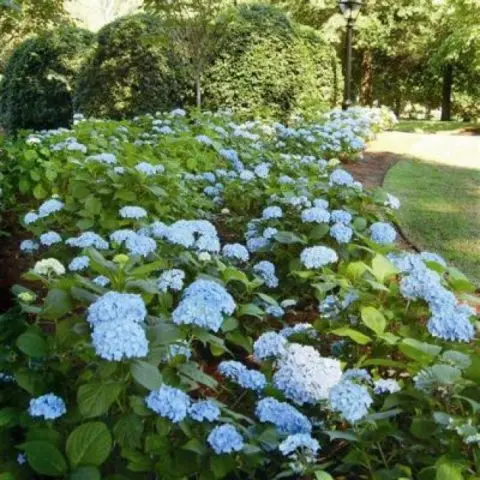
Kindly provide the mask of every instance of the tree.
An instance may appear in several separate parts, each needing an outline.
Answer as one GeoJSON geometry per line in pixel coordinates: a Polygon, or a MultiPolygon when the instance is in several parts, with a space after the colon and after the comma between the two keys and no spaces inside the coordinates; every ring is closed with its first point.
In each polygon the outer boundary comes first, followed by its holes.
{"type": "Polygon", "coordinates": [[[13,48],[30,35],[37,34],[62,22],[68,21],[68,16],[64,8],[63,0],[0,0],[0,71],[3,70],[6,58],[13,48]]]}
{"type": "Polygon", "coordinates": [[[226,0],[144,0],[146,9],[160,15],[167,23],[168,38],[158,39],[160,41],[167,41],[172,45],[176,45],[180,52],[180,56],[186,60],[185,67],[189,76],[195,84],[196,104],[201,109],[202,101],[202,77],[205,69],[213,53],[218,36],[218,30],[214,34],[215,21],[222,8],[226,5],[226,0]]]}

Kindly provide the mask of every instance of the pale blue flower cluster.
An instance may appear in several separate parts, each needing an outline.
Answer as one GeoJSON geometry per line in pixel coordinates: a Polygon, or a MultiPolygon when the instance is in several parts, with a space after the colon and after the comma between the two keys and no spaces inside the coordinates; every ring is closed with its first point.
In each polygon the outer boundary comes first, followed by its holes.
{"type": "Polygon", "coordinates": [[[127,294],[110,291],[98,299],[89,307],[87,320],[93,327],[92,340],[96,353],[102,358],[112,361],[119,361],[130,358],[144,358],[148,353],[148,342],[143,325],[147,312],[142,296],[134,294],[127,294]]]}
{"type": "Polygon", "coordinates": [[[387,193],[387,199],[384,203],[384,205],[392,209],[393,210],[397,210],[400,208],[401,204],[400,200],[396,197],[395,196],[390,194],[391,193],[387,193]]]}
{"type": "Polygon", "coordinates": [[[301,216],[302,222],[307,223],[328,223],[330,220],[330,214],[328,211],[318,207],[314,207],[303,210],[301,216]]]}
{"type": "Polygon", "coordinates": [[[370,234],[370,238],[375,242],[381,245],[385,245],[394,243],[396,239],[397,234],[395,229],[388,223],[380,222],[376,222],[370,226],[369,230],[370,234]]]}
{"type": "Polygon", "coordinates": [[[265,162],[256,166],[254,170],[254,171],[258,178],[264,179],[268,178],[269,174],[270,166],[270,164],[265,162]]]}
{"type": "Polygon", "coordinates": [[[284,310],[281,306],[277,305],[268,305],[265,310],[267,314],[268,314],[276,318],[281,318],[284,316],[285,312],[284,310]]]}
{"type": "Polygon", "coordinates": [[[340,223],[345,225],[349,225],[351,223],[352,219],[352,215],[348,212],[344,210],[339,209],[337,210],[333,210],[331,213],[331,221],[335,223],[340,223]]]}
{"type": "Polygon", "coordinates": [[[87,256],[78,256],[80,257],[76,257],[70,262],[69,266],[69,270],[72,271],[82,271],[86,269],[87,269],[90,264],[90,258],[87,256]]]}
{"type": "Polygon", "coordinates": [[[266,332],[261,335],[255,342],[253,347],[254,355],[255,359],[260,361],[268,359],[275,359],[285,354],[286,352],[287,341],[285,336],[283,336],[274,332],[266,332]]]}
{"type": "Polygon", "coordinates": [[[172,319],[175,324],[181,324],[194,325],[214,331],[218,331],[222,324],[224,319],[224,315],[230,315],[234,312],[236,305],[233,298],[222,285],[214,281],[199,279],[192,283],[184,292],[181,300],[179,304],[172,314],[172,319]]]}
{"type": "Polygon", "coordinates": [[[99,235],[90,231],[86,231],[88,232],[84,232],[77,237],[73,237],[66,240],[66,244],[70,246],[80,248],[84,248],[93,247],[100,250],[104,250],[109,248],[109,244],[99,235]]]}
{"type": "Polygon", "coordinates": [[[147,217],[148,215],[147,211],[143,208],[138,206],[124,206],[126,207],[122,207],[119,211],[120,216],[125,219],[139,219],[147,217]]]}
{"type": "Polygon", "coordinates": [[[56,213],[64,209],[65,206],[64,203],[57,199],[53,198],[46,201],[39,207],[38,214],[39,218],[44,218],[54,213],[56,213]]]}
{"type": "Polygon", "coordinates": [[[313,338],[317,336],[317,333],[315,329],[312,324],[306,323],[299,323],[290,327],[286,327],[282,329],[279,333],[282,337],[288,338],[293,335],[300,334],[305,334],[313,338]]]}
{"type": "Polygon", "coordinates": [[[374,382],[374,393],[378,395],[388,393],[392,394],[397,392],[401,390],[401,388],[397,381],[393,379],[379,379],[374,382]]]}
{"type": "Polygon", "coordinates": [[[108,286],[111,282],[106,276],[100,275],[93,279],[93,283],[100,287],[104,287],[108,286]]]}
{"type": "Polygon", "coordinates": [[[193,403],[188,410],[188,414],[190,418],[198,422],[214,422],[220,417],[221,411],[215,402],[211,400],[203,400],[193,403]]]}
{"type": "MultiPolygon", "coordinates": [[[[280,452],[285,456],[289,456],[298,450],[302,451],[309,457],[315,456],[320,448],[319,442],[308,434],[302,433],[292,435],[288,436],[285,440],[280,443],[279,448],[280,452]]],[[[309,459],[312,461],[314,459],[309,459]]]]}
{"type": "Polygon", "coordinates": [[[340,169],[336,169],[330,174],[329,179],[329,186],[341,186],[350,187],[354,186],[354,179],[349,173],[344,170],[340,169]]]}
{"type": "Polygon", "coordinates": [[[240,180],[244,181],[245,182],[249,182],[255,179],[255,174],[253,171],[244,169],[244,170],[241,171],[239,175],[240,180]]]}
{"type": "Polygon", "coordinates": [[[356,423],[367,415],[369,407],[372,405],[373,401],[368,391],[367,387],[352,382],[347,380],[348,381],[342,381],[336,385],[330,390],[329,399],[330,408],[334,411],[339,412],[345,420],[351,423],[356,423]]]}
{"type": "Polygon", "coordinates": [[[276,387],[283,392],[286,397],[299,405],[308,404],[315,404],[323,400],[327,399],[331,388],[341,380],[342,372],[339,360],[321,357],[317,350],[310,346],[306,346],[298,344],[288,345],[286,354],[279,358],[278,363],[278,368],[273,377],[273,382],[276,387]]]}
{"type": "Polygon", "coordinates": [[[113,165],[117,163],[117,159],[115,155],[116,154],[108,153],[102,153],[100,154],[94,155],[87,157],[87,160],[100,163],[103,164],[109,165],[113,165]]]}
{"type": "Polygon", "coordinates": [[[254,265],[253,269],[254,273],[260,277],[264,281],[266,286],[270,288],[275,288],[279,285],[279,281],[275,273],[275,267],[272,262],[266,261],[262,261],[254,265]]]}
{"type": "Polygon", "coordinates": [[[365,382],[370,383],[372,379],[372,378],[369,372],[365,369],[349,369],[344,372],[342,377],[342,381],[352,381],[365,382]]]}
{"type": "Polygon", "coordinates": [[[159,278],[157,282],[157,286],[159,290],[164,293],[169,290],[178,291],[182,290],[184,282],[185,276],[185,272],[180,269],[171,269],[163,272],[159,278]]]}
{"type": "Polygon", "coordinates": [[[319,208],[325,210],[326,210],[329,208],[329,204],[328,200],[318,198],[313,200],[313,205],[315,208],[319,208]]]}
{"type": "Polygon", "coordinates": [[[155,252],[157,248],[157,244],[155,240],[147,236],[137,234],[126,239],[125,246],[128,251],[131,255],[145,257],[155,252]]]}
{"type": "Polygon", "coordinates": [[[152,176],[166,172],[165,171],[165,167],[162,165],[153,165],[147,162],[139,162],[135,167],[135,168],[138,172],[143,174],[146,176],[152,176]]]}
{"type": "Polygon", "coordinates": [[[308,269],[314,269],[321,268],[329,264],[334,263],[338,261],[338,257],[335,251],[327,247],[321,246],[316,246],[310,247],[304,249],[300,255],[300,259],[304,266],[308,269]]]}
{"type": "Polygon", "coordinates": [[[220,374],[236,383],[242,387],[248,389],[258,392],[263,390],[266,386],[266,377],[260,372],[246,368],[242,363],[235,361],[223,361],[218,366],[218,370],[220,374]]]}
{"type": "Polygon", "coordinates": [[[67,412],[64,400],[52,393],[50,393],[30,400],[28,412],[31,417],[41,417],[47,420],[53,420],[62,416],[67,412]]]}
{"type": "Polygon", "coordinates": [[[145,399],[147,407],[149,408],[162,417],[169,419],[172,423],[178,423],[182,421],[187,417],[191,403],[191,400],[189,396],[181,390],[164,384],[159,389],[151,391],[149,395],[145,399]]]}
{"type": "Polygon", "coordinates": [[[283,214],[283,212],[281,208],[277,206],[272,206],[264,209],[262,213],[262,218],[266,220],[282,218],[283,214]]]}
{"type": "Polygon", "coordinates": [[[353,234],[353,230],[348,226],[343,223],[337,222],[330,228],[329,235],[333,238],[340,244],[346,244],[350,242],[353,234]]]}
{"type": "Polygon", "coordinates": [[[290,435],[300,433],[310,434],[312,430],[312,426],[308,418],[291,405],[285,402],[281,402],[272,397],[266,397],[258,402],[255,411],[257,416],[262,423],[273,423],[279,432],[290,435]]]}
{"type": "Polygon", "coordinates": [[[234,260],[238,260],[242,262],[247,262],[249,259],[249,253],[246,247],[238,243],[224,245],[222,251],[222,255],[226,258],[232,259],[234,260]]]}
{"type": "Polygon", "coordinates": [[[191,358],[192,352],[187,342],[185,341],[180,341],[180,342],[168,345],[167,352],[164,358],[165,361],[170,361],[179,356],[184,356],[187,360],[191,358]]]}
{"type": "Polygon", "coordinates": [[[215,253],[220,252],[220,243],[216,229],[211,223],[205,220],[180,220],[169,226],[161,223],[157,222],[151,226],[153,237],[165,239],[171,243],[180,245],[186,248],[193,248],[197,250],[215,253]]]}
{"type": "Polygon", "coordinates": [[[239,172],[243,171],[244,170],[244,166],[239,157],[237,152],[235,150],[231,149],[222,149],[218,152],[224,159],[230,163],[231,163],[235,170],[239,172]]]}
{"type": "Polygon", "coordinates": [[[51,231],[40,235],[40,243],[45,246],[50,246],[62,242],[62,238],[61,237],[57,232],[51,231]]]}
{"type": "Polygon", "coordinates": [[[35,252],[35,251],[39,250],[40,246],[39,243],[33,240],[25,240],[21,242],[20,246],[20,250],[24,252],[31,253],[35,252]]]}
{"type": "Polygon", "coordinates": [[[216,427],[211,431],[207,439],[208,442],[216,454],[228,454],[241,451],[244,446],[243,438],[236,428],[233,425],[225,424],[216,427]]]}
{"type": "Polygon", "coordinates": [[[198,135],[196,138],[197,142],[207,146],[212,146],[213,144],[213,140],[209,137],[205,135],[198,135]]]}

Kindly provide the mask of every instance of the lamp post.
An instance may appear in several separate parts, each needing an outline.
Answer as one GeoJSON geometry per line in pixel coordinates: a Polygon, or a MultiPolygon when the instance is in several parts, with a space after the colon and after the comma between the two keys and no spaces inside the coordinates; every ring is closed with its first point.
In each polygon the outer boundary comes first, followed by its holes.
{"type": "Polygon", "coordinates": [[[352,62],[352,51],[353,29],[356,20],[360,11],[362,4],[362,0],[339,0],[339,6],[342,13],[347,22],[347,26],[345,44],[345,72],[344,93],[344,97],[342,106],[343,110],[348,109],[352,104],[351,84],[352,62]]]}

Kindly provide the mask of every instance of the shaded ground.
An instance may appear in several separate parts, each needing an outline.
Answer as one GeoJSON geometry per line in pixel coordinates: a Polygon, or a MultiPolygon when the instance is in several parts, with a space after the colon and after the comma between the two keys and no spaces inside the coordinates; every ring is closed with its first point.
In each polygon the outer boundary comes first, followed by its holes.
{"type": "MultiPolygon", "coordinates": [[[[446,122],[440,121],[412,120],[402,120],[395,126],[394,130],[399,132],[420,133],[427,133],[431,134],[441,132],[453,132],[457,134],[461,134],[469,132],[477,132],[476,134],[480,134],[480,125],[477,123],[473,123],[457,121],[450,121],[446,122]]],[[[469,133],[474,134],[476,133],[469,133]]]]}

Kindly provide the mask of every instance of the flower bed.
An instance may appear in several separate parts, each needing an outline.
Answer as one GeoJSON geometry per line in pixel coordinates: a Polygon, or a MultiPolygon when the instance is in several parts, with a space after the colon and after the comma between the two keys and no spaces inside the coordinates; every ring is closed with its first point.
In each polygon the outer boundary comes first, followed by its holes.
{"type": "Polygon", "coordinates": [[[395,245],[396,233],[390,223],[400,202],[382,191],[367,191],[339,166],[338,155],[356,156],[379,127],[379,112],[355,109],[348,113],[333,112],[320,124],[299,122],[292,127],[256,122],[237,123],[227,112],[187,116],[182,110],[138,118],[131,122],[83,121],[79,116],[73,130],[37,133],[7,147],[9,154],[19,159],[15,174],[23,190],[37,198],[22,220],[33,237],[21,244],[22,253],[36,255],[24,279],[30,283],[14,287],[22,311],[2,316],[1,372],[2,470],[13,474],[96,479],[141,478],[276,478],[299,477],[325,479],[350,473],[357,478],[461,478],[462,472],[474,472],[477,465],[478,354],[475,348],[474,311],[458,300],[473,288],[461,273],[447,265],[437,254],[400,252],[395,245]]]}

